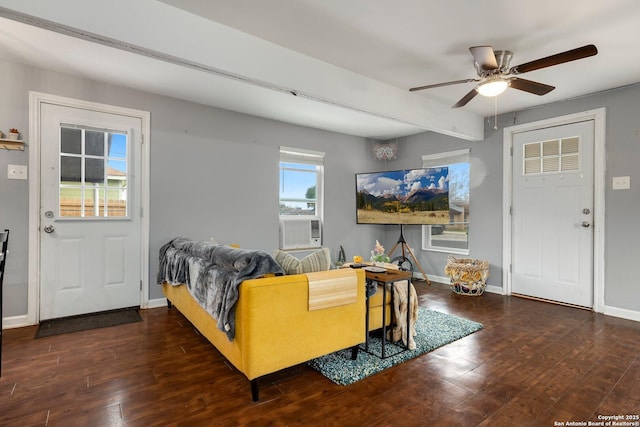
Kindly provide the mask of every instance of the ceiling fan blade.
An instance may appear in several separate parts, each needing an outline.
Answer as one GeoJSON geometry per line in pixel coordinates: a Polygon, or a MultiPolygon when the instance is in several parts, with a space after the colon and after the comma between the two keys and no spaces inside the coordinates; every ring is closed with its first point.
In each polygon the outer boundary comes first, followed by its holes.
{"type": "Polygon", "coordinates": [[[490,46],[474,46],[469,48],[470,51],[481,70],[494,70],[498,68],[497,62],[493,48],[490,46]]]}
{"type": "Polygon", "coordinates": [[[453,104],[452,108],[458,108],[464,106],[475,97],[478,93],[475,88],[469,92],[454,105],[453,104]]]}
{"type": "Polygon", "coordinates": [[[429,85],[421,86],[408,89],[411,91],[416,91],[420,90],[433,88],[445,86],[457,84],[479,81],[478,79],[462,79],[464,80],[459,80],[429,85]]]}
{"type": "Polygon", "coordinates": [[[598,51],[595,45],[590,44],[571,50],[546,57],[515,66],[510,69],[509,74],[520,74],[560,64],[596,55],[598,51]]]}
{"type": "Polygon", "coordinates": [[[555,89],[555,87],[541,83],[517,77],[515,77],[510,80],[510,87],[516,89],[538,95],[544,95],[555,89]]]}

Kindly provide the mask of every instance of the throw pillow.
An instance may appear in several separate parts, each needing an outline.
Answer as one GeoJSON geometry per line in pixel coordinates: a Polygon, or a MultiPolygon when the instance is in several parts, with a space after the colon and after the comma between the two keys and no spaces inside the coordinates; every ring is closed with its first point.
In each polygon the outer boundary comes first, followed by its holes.
{"type": "Polygon", "coordinates": [[[310,254],[304,257],[300,261],[300,273],[306,273],[329,270],[331,266],[330,252],[328,248],[321,248],[321,249],[310,254]]]}
{"type": "Polygon", "coordinates": [[[299,270],[300,260],[286,252],[279,250],[273,252],[273,257],[275,260],[282,268],[287,275],[294,274],[299,274],[299,270]]]}
{"type": "Polygon", "coordinates": [[[286,274],[299,274],[306,273],[329,270],[331,266],[330,252],[328,248],[322,248],[300,259],[286,252],[279,250],[274,251],[273,256],[277,263],[282,267],[286,274]]]}

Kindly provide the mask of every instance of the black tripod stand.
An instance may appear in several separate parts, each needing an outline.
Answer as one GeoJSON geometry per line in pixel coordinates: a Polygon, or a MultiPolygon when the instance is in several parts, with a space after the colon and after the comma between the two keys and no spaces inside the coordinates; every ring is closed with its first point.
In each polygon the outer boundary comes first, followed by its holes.
{"type": "Polygon", "coordinates": [[[411,249],[406,242],[403,232],[403,226],[404,225],[400,224],[400,235],[398,240],[392,248],[389,253],[390,257],[398,246],[401,245],[401,251],[402,255],[394,258],[393,257],[391,263],[397,263],[401,269],[407,269],[413,270],[411,263],[407,257],[407,253],[409,254],[415,265],[422,274],[424,278],[428,285],[430,285],[430,282],[426,274],[419,263],[411,249]],[[405,263],[412,267],[406,268],[405,263]]]}

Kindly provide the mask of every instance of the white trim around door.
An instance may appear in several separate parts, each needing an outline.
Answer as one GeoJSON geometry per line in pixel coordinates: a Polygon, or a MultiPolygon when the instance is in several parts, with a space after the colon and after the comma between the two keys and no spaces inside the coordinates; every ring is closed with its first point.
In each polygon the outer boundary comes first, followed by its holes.
{"type": "Polygon", "coordinates": [[[508,127],[503,132],[503,273],[504,294],[512,295],[512,276],[510,267],[512,263],[512,220],[511,216],[512,196],[512,156],[513,136],[517,133],[580,122],[594,120],[594,199],[593,212],[594,246],[593,258],[594,301],[593,311],[598,312],[605,312],[604,295],[604,220],[605,206],[604,202],[605,190],[605,142],[606,108],[600,108],[579,113],[508,127]]]}
{"type": "Polygon", "coordinates": [[[85,101],[32,91],[29,94],[30,133],[29,156],[29,222],[28,299],[26,325],[33,325],[39,323],[40,261],[40,198],[41,194],[40,171],[40,115],[42,103],[54,104],[74,108],[84,109],[133,117],[141,120],[142,128],[142,152],[140,176],[141,184],[140,202],[141,206],[141,231],[140,235],[141,259],[141,281],[140,304],[141,308],[146,308],[149,301],[149,278],[148,269],[149,261],[149,170],[150,148],[150,112],[85,101]]]}

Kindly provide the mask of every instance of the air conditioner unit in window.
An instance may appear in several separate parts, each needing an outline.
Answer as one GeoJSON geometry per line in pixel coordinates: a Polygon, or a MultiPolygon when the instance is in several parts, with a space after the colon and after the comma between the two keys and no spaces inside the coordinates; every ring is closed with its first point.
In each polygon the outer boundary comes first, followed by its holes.
{"type": "Polygon", "coordinates": [[[321,236],[321,223],[320,218],[316,217],[293,216],[289,217],[280,217],[280,249],[295,249],[314,248],[321,247],[322,243],[321,236]]]}

